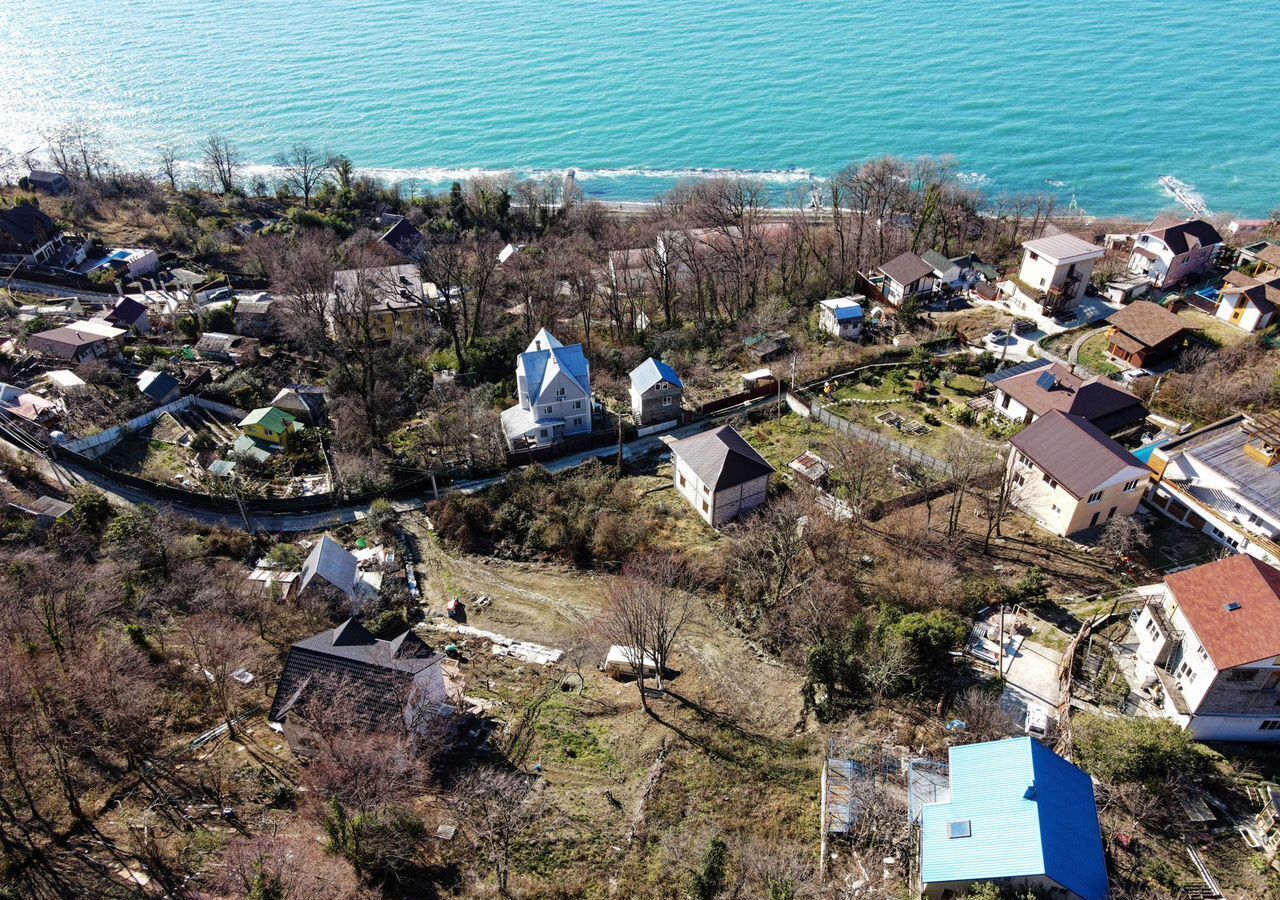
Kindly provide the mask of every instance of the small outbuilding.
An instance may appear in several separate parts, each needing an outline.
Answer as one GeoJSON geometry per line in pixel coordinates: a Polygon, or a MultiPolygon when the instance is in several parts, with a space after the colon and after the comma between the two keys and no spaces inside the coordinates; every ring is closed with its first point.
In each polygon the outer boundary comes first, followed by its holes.
{"type": "Polygon", "coordinates": [[[824,299],[819,303],[819,327],[825,332],[841,339],[855,339],[861,336],[865,317],[863,303],[866,299],[861,295],[824,299]]]}
{"type": "Polygon", "coordinates": [[[1135,367],[1144,367],[1164,362],[1176,356],[1184,346],[1187,338],[1195,329],[1184,319],[1153,301],[1137,300],[1108,317],[1108,351],[1115,357],[1135,367]]]}
{"type": "Polygon", "coordinates": [[[136,383],[139,390],[150,399],[162,406],[179,398],[181,391],[181,386],[177,379],[163,370],[146,370],[138,377],[136,383]]]}

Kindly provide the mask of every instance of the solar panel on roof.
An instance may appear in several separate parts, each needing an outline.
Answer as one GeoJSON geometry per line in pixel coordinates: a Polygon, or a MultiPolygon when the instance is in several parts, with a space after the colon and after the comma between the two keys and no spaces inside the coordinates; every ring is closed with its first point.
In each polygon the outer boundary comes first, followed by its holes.
{"type": "Polygon", "coordinates": [[[1045,372],[1038,377],[1035,382],[1037,386],[1045,390],[1052,390],[1056,385],[1056,379],[1053,374],[1049,372],[1045,372]]]}

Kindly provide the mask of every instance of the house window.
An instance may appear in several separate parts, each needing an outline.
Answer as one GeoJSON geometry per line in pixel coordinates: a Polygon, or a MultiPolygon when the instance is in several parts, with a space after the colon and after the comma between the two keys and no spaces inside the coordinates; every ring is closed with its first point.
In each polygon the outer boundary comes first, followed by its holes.
{"type": "Polygon", "coordinates": [[[1001,406],[1006,410],[1010,407],[1011,399],[1010,395],[1004,394],[1002,399],[1001,406]]]}
{"type": "Polygon", "coordinates": [[[578,410],[582,408],[582,400],[576,400],[573,404],[573,409],[578,410]]]}
{"type": "Polygon", "coordinates": [[[1179,680],[1183,680],[1189,685],[1194,684],[1196,677],[1196,673],[1189,664],[1184,660],[1178,668],[1176,674],[1179,680]]]}
{"type": "Polygon", "coordinates": [[[1159,632],[1158,627],[1155,623],[1154,619],[1148,619],[1146,625],[1146,630],[1153,639],[1159,639],[1159,632]]]}
{"type": "Polygon", "coordinates": [[[678,476],[679,487],[684,488],[686,485],[686,478],[682,474],[678,476]]]}
{"type": "Polygon", "coordinates": [[[576,426],[580,426],[583,421],[582,417],[575,417],[573,420],[573,424],[576,426]]]}
{"type": "Polygon", "coordinates": [[[561,387],[556,389],[556,395],[557,399],[563,399],[566,395],[566,389],[563,387],[561,387]]]}
{"type": "Polygon", "coordinates": [[[1125,484],[1123,490],[1127,493],[1132,491],[1137,488],[1141,479],[1135,479],[1130,481],[1125,484]]]}
{"type": "Polygon", "coordinates": [[[662,406],[667,407],[671,406],[673,401],[673,397],[667,396],[662,398],[662,406]]]}
{"type": "Polygon", "coordinates": [[[966,838],[972,835],[970,819],[948,822],[948,838],[953,839],[966,838]]]}
{"type": "Polygon", "coordinates": [[[1259,727],[1259,730],[1264,731],[1273,731],[1280,730],[1280,720],[1264,720],[1259,727]]]}
{"type": "Polygon", "coordinates": [[[1209,655],[1204,647],[1201,645],[1198,649],[1198,655],[1202,661],[1207,662],[1209,661],[1209,655]]]}
{"type": "Polygon", "coordinates": [[[1036,252],[1032,251],[1028,251],[1028,256],[1031,261],[1036,261],[1040,258],[1036,252]]]}
{"type": "Polygon", "coordinates": [[[1046,472],[1043,476],[1043,481],[1049,485],[1051,489],[1056,489],[1058,485],[1056,481],[1051,478],[1046,472]]]}
{"type": "Polygon", "coordinates": [[[543,406],[543,414],[551,414],[553,411],[553,406],[543,406]]]}
{"type": "Polygon", "coordinates": [[[704,513],[709,513],[709,506],[708,502],[704,500],[702,503],[702,509],[704,513]]]}
{"type": "Polygon", "coordinates": [[[1094,504],[1100,501],[1103,495],[1103,491],[1096,491],[1088,496],[1087,501],[1090,504],[1094,504]]]}

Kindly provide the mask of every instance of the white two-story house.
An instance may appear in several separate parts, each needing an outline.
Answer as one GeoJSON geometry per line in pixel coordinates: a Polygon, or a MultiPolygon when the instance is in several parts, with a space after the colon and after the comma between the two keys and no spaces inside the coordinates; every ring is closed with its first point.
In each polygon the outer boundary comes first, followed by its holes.
{"type": "Polygon", "coordinates": [[[1162,591],[1158,585],[1143,590],[1149,598],[1134,625],[1139,688],[1155,696],[1159,711],[1203,740],[1280,741],[1280,571],[1253,557],[1241,554],[1166,576],[1162,591]]]}
{"type": "Polygon", "coordinates": [[[1018,276],[1013,281],[1014,290],[1012,300],[1015,306],[1032,315],[1057,316],[1074,309],[1084,295],[1097,260],[1104,256],[1104,249],[1070,234],[1062,233],[1023,242],[1024,255],[1018,276]]]}
{"type": "Polygon", "coordinates": [[[565,346],[543,327],[535,336],[525,351],[517,359],[516,368],[518,403],[501,413],[502,428],[510,450],[549,446],[571,437],[590,434],[592,430],[592,396],[588,361],[580,344],[565,346]]]}
{"type": "Polygon", "coordinates": [[[1147,279],[1156,287],[1164,288],[1200,274],[1206,270],[1223,247],[1223,238],[1210,223],[1197,219],[1160,227],[1155,225],[1137,236],[1129,260],[1129,271],[1147,279]]]}
{"type": "Polygon", "coordinates": [[[1175,521],[1205,533],[1231,550],[1251,555],[1273,565],[1280,565],[1280,413],[1232,416],[1158,446],[1152,451],[1149,462],[1155,481],[1145,500],[1148,505],[1175,521]]]}

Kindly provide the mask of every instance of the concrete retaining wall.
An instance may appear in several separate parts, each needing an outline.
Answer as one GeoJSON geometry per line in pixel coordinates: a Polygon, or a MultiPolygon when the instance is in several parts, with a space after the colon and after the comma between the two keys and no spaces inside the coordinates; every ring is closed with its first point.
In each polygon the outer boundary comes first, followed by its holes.
{"type": "Polygon", "coordinates": [[[228,405],[188,395],[137,417],[127,422],[90,436],[65,443],[64,448],[72,452],[95,460],[107,453],[127,436],[152,424],[166,413],[177,414],[197,405],[223,417],[238,421],[246,415],[244,411],[228,405]]]}

